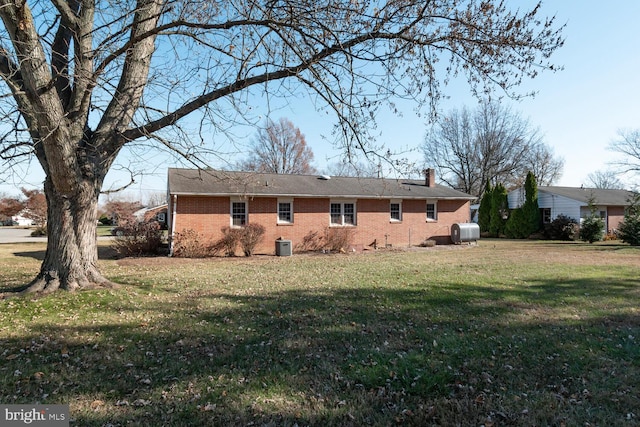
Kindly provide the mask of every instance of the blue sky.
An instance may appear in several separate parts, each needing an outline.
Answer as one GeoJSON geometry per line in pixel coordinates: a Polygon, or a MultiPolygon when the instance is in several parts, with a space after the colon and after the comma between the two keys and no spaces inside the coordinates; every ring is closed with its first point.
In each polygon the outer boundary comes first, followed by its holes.
{"type": "MultiPolygon", "coordinates": [[[[564,47],[555,54],[551,61],[564,67],[563,71],[542,74],[522,86],[522,92],[537,91],[537,96],[516,102],[509,101],[512,108],[517,111],[544,135],[544,140],[565,163],[563,175],[556,185],[579,186],[586,183],[588,173],[605,169],[617,155],[607,149],[607,145],[616,138],[618,130],[640,128],[640,30],[637,24],[640,17],[640,2],[633,0],[614,0],[606,3],[592,0],[556,0],[543,3],[542,11],[546,15],[555,15],[558,23],[566,23],[564,47]]],[[[339,153],[333,150],[321,136],[329,133],[325,114],[314,112],[306,101],[298,101],[281,110],[271,118],[287,117],[302,131],[315,155],[315,166],[320,170],[339,158],[339,153]]],[[[424,118],[417,117],[408,106],[401,117],[387,116],[379,121],[380,141],[394,151],[420,146],[427,128],[424,118]]],[[[150,192],[164,192],[166,180],[166,167],[172,166],[165,156],[156,156],[157,164],[149,164],[148,174],[136,183],[128,193],[134,197],[150,192]]],[[[444,112],[453,108],[474,107],[477,101],[469,94],[465,85],[457,83],[444,90],[451,97],[440,104],[439,109],[444,112]]],[[[23,183],[0,184],[0,193],[16,193],[16,185],[32,188],[41,187],[42,175],[38,167],[34,166],[23,183]]],[[[107,185],[123,182],[117,173],[109,173],[107,185]]],[[[638,183],[640,177],[626,179],[628,186],[638,183]]],[[[532,2],[512,0],[514,4],[528,5],[532,2]]],[[[417,151],[412,156],[422,158],[422,154],[417,151]]]]}
{"type": "MultiPolygon", "coordinates": [[[[555,185],[578,186],[586,183],[588,173],[609,169],[608,163],[616,158],[616,154],[607,149],[608,144],[618,137],[618,129],[640,128],[640,28],[637,23],[640,18],[640,2],[635,0],[616,0],[606,3],[590,0],[556,0],[543,3],[543,14],[549,16],[556,15],[557,24],[567,24],[564,33],[566,38],[565,45],[551,59],[556,65],[564,66],[564,70],[553,73],[545,72],[521,86],[521,93],[536,91],[537,96],[519,101],[505,101],[544,135],[544,140],[565,163],[563,176],[555,185]]],[[[416,117],[408,106],[402,118],[391,116],[379,122],[380,142],[391,148],[420,147],[427,129],[424,118],[416,117]]],[[[335,152],[326,150],[319,135],[328,130],[320,128],[322,122],[315,113],[307,110],[297,111],[292,107],[291,112],[283,111],[305,135],[315,154],[317,166],[322,168],[327,157],[336,156],[335,152]]],[[[451,98],[440,104],[440,110],[445,113],[454,108],[475,107],[477,100],[470,95],[465,84],[461,82],[446,89],[451,98]]],[[[513,4],[529,4],[533,2],[513,0],[513,4]]],[[[417,151],[414,156],[423,156],[417,151]]],[[[634,180],[626,180],[632,185],[634,180]]]]}

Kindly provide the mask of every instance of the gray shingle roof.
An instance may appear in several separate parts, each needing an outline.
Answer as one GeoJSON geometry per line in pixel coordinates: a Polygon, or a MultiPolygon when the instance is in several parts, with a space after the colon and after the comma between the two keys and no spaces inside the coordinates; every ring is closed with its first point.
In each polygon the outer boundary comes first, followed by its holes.
{"type": "Polygon", "coordinates": [[[565,197],[584,203],[584,205],[588,205],[590,197],[594,199],[596,205],[617,206],[627,206],[634,193],[626,190],[605,189],[587,188],[567,187],[546,186],[537,188],[539,192],[545,192],[565,197]]]}
{"type": "Polygon", "coordinates": [[[331,177],[327,179],[317,175],[293,175],[246,172],[232,172],[228,171],[169,168],[168,173],[168,188],[170,194],[185,195],[233,196],[313,197],[374,198],[430,199],[471,200],[475,197],[444,186],[426,187],[423,180],[404,180],[373,178],[339,177],[331,177]]]}

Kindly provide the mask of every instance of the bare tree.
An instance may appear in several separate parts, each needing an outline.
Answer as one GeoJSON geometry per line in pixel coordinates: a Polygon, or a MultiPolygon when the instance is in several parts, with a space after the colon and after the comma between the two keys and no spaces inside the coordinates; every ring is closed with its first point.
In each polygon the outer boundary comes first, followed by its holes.
{"type": "Polygon", "coordinates": [[[314,157],[313,153],[300,129],[287,119],[281,118],[278,122],[268,121],[266,126],[260,130],[251,147],[251,152],[249,158],[240,164],[240,168],[244,170],[280,174],[310,174],[315,173],[315,169],[311,164],[314,157]]]}
{"type": "Polygon", "coordinates": [[[163,205],[167,203],[167,196],[165,192],[153,192],[147,195],[146,194],[144,205],[148,207],[155,207],[163,205]]]}
{"type": "Polygon", "coordinates": [[[427,134],[422,148],[426,164],[436,168],[440,180],[450,186],[480,198],[487,182],[494,184],[501,183],[506,187],[521,185],[528,171],[540,174],[541,178],[536,175],[536,180],[543,182],[558,178],[562,165],[562,161],[554,160],[550,150],[543,142],[540,133],[517,113],[495,101],[484,100],[474,112],[465,107],[461,111],[453,110],[436,123],[427,134]]]}
{"type": "MultiPolygon", "coordinates": [[[[536,179],[536,183],[541,186],[547,186],[551,185],[561,177],[564,165],[564,160],[554,156],[553,148],[543,143],[533,146],[527,154],[525,160],[523,167],[523,171],[531,171],[536,179]]],[[[518,183],[518,187],[524,184],[518,183]]]]}
{"type": "Polygon", "coordinates": [[[587,175],[587,187],[591,187],[601,189],[624,189],[624,185],[622,183],[618,178],[616,173],[611,170],[601,171],[603,170],[598,170],[591,173],[587,175]]]}
{"type": "Polygon", "coordinates": [[[351,162],[345,159],[344,160],[331,163],[327,165],[326,170],[327,174],[333,176],[365,177],[375,178],[381,176],[380,169],[382,167],[371,162],[365,162],[355,161],[351,162]]]}
{"type": "Polygon", "coordinates": [[[640,173],[640,130],[636,129],[637,130],[620,130],[618,133],[620,138],[609,145],[609,149],[622,155],[624,157],[619,160],[612,162],[612,166],[618,170],[623,174],[629,173],[634,174],[640,173]]]}
{"type": "MultiPolygon", "coordinates": [[[[543,69],[554,70],[549,57],[563,45],[562,28],[541,14],[539,3],[530,10],[509,10],[504,2],[496,0],[443,1],[393,0],[377,3],[352,1],[306,0],[261,1],[257,0],[204,1],[178,0],[56,0],[32,2],[0,0],[0,72],[6,91],[0,95],[0,116],[6,129],[0,136],[0,158],[10,168],[18,161],[35,157],[45,173],[44,189],[48,203],[49,235],[46,253],[39,273],[26,290],[48,292],[61,288],[69,290],[113,285],[99,272],[95,229],[99,194],[106,175],[122,150],[170,150],[195,165],[204,166],[203,152],[207,149],[204,134],[230,132],[236,123],[256,123],[262,111],[255,111],[254,95],[261,94],[266,102],[273,97],[309,96],[316,105],[337,117],[336,140],[345,151],[370,149],[370,130],[378,108],[400,97],[433,108],[442,95],[439,83],[452,75],[465,76],[474,94],[498,89],[513,97],[523,79],[533,78],[543,69]]],[[[215,155],[220,147],[209,147],[215,155]]]]}

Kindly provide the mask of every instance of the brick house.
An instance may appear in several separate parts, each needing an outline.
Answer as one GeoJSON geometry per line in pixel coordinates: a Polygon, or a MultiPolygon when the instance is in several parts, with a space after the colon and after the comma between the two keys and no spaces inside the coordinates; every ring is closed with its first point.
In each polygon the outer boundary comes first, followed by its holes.
{"type": "Polygon", "coordinates": [[[295,251],[310,233],[326,233],[330,230],[348,228],[353,231],[353,244],[349,249],[359,250],[371,247],[399,247],[419,244],[427,239],[432,239],[441,244],[451,242],[451,226],[455,223],[466,223],[470,221],[470,195],[436,184],[434,170],[426,170],[425,180],[401,180],[393,179],[272,174],[169,168],[168,173],[168,218],[169,236],[174,237],[176,233],[192,230],[215,241],[222,236],[221,229],[253,223],[262,224],[266,230],[263,241],[256,249],[256,253],[273,254],[275,250],[275,240],[279,238],[290,240],[295,251]]]}

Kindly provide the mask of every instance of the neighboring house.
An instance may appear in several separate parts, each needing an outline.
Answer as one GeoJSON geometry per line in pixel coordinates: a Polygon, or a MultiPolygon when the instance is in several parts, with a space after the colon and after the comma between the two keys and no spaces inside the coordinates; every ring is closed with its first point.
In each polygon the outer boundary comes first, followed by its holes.
{"type": "Polygon", "coordinates": [[[433,239],[441,243],[451,243],[451,226],[455,223],[465,223],[470,221],[469,203],[473,196],[436,184],[433,170],[429,170],[424,180],[399,180],[393,179],[271,174],[183,169],[168,170],[168,194],[169,200],[168,219],[170,237],[187,230],[193,230],[215,242],[222,236],[222,227],[238,227],[251,223],[262,224],[266,230],[263,241],[256,251],[260,253],[275,253],[275,239],[291,240],[294,249],[308,236],[314,233],[322,235],[330,228],[348,228],[354,231],[353,250],[374,247],[418,245],[427,239],[433,239]]]}
{"type": "MultiPolygon", "coordinates": [[[[597,214],[605,220],[605,227],[608,232],[612,232],[618,228],[619,224],[624,218],[625,210],[634,193],[624,190],[567,187],[543,186],[538,188],[538,203],[543,223],[549,223],[560,215],[572,218],[579,222],[590,215],[589,201],[593,200],[597,214]]],[[[513,209],[522,206],[525,196],[523,187],[512,191],[508,193],[509,208],[513,209]]]]}
{"type": "Polygon", "coordinates": [[[139,210],[133,213],[133,216],[140,222],[156,221],[161,224],[162,228],[166,228],[167,220],[167,214],[168,204],[163,204],[153,207],[146,207],[139,210]]]}
{"type": "Polygon", "coordinates": [[[12,221],[15,225],[20,226],[31,226],[35,225],[35,221],[34,220],[20,215],[16,215],[11,218],[12,221]]]}

